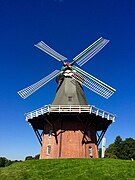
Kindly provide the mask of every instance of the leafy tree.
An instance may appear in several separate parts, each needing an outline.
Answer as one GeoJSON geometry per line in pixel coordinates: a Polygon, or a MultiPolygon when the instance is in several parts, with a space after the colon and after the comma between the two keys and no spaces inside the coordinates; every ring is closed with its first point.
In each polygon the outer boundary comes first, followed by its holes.
{"type": "Polygon", "coordinates": [[[24,159],[27,160],[32,160],[34,158],[32,156],[28,156],[24,159]]]}
{"type": "Polygon", "coordinates": [[[131,159],[131,158],[135,159],[135,140],[131,138],[126,138],[126,140],[121,143],[121,152],[119,156],[120,159],[131,159]]]}
{"type": "Polygon", "coordinates": [[[41,154],[38,154],[33,157],[31,156],[28,156],[24,159],[26,160],[39,159],[40,155],[41,154]]]}
{"type": "Polygon", "coordinates": [[[114,143],[110,145],[109,146],[106,150],[105,153],[105,157],[110,158],[118,159],[117,158],[119,157],[116,156],[117,152],[117,147],[114,143]]]}
{"type": "Polygon", "coordinates": [[[120,156],[121,152],[121,148],[122,138],[119,136],[117,136],[114,143],[115,151],[115,155],[118,159],[120,156]]]}
{"type": "Polygon", "coordinates": [[[34,159],[39,159],[39,155],[40,156],[38,153],[37,155],[35,155],[34,159]]]}
{"type": "Polygon", "coordinates": [[[10,165],[14,163],[15,161],[8,160],[6,164],[5,163],[5,167],[10,165]]]}
{"type": "Polygon", "coordinates": [[[5,167],[8,162],[8,161],[9,160],[4,157],[0,157],[0,167],[5,167]]]}
{"type": "Polygon", "coordinates": [[[109,145],[110,146],[106,149],[105,156],[105,157],[112,158],[116,159],[119,158],[119,157],[121,153],[121,148],[122,138],[119,136],[117,136],[113,144],[109,145]]]}
{"type": "Polygon", "coordinates": [[[4,157],[0,157],[0,167],[5,167],[17,162],[22,162],[21,160],[17,161],[19,160],[13,160],[15,161],[9,160],[8,159],[4,157]]]}
{"type": "Polygon", "coordinates": [[[114,143],[116,145],[120,145],[122,141],[122,138],[119,136],[117,136],[114,143]]]}
{"type": "Polygon", "coordinates": [[[114,143],[110,145],[109,146],[106,150],[105,155],[105,157],[112,158],[127,159],[131,159],[131,158],[135,159],[135,140],[131,138],[127,138],[126,140],[122,141],[122,138],[119,136],[117,136],[114,143]]]}

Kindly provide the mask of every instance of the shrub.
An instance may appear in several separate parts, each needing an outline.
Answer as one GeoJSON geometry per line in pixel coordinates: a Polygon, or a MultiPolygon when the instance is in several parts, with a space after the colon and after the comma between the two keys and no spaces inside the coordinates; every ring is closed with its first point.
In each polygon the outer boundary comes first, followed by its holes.
{"type": "Polygon", "coordinates": [[[8,161],[9,160],[4,157],[0,157],[0,167],[5,167],[8,162],[8,161]]]}
{"type": "Polygon", "coordinates": [[[28,160],[32,160],[34,158],[31,156],[27,156],[25,159],[25,161],[28,160]]]}

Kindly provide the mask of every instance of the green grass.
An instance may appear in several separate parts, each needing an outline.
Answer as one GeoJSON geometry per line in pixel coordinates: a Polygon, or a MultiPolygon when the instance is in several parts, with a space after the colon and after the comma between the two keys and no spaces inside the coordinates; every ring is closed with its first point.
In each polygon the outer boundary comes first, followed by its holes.
{"type": "Polygon", "coordinates": [[[0,168],[0,180],[28,180],[26,179],[33,180],[47,180],[45,179],[54,180],[60,180],[58,179],[65,180],[83,180],[87,179],[98,180],[116,180],[120,179],[124,180],[127,179],[131,180],[135,180],[135,161],[124,160],[106,159],[53,159],[49,160],[30,160],[22,162],[18,162],[4,168],[0,168]]]}

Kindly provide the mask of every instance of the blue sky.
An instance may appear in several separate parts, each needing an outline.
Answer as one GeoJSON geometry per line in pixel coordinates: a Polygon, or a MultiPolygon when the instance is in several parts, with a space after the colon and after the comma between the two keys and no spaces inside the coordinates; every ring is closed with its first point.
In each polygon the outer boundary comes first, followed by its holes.
{"type": "Polygon", "coordinates": [[[52,102],[54,98],[57,85],[54,79],[25,100],[21,99],[17,93],[17,91],[32,84],[57,69],[61,69],[61,63],[34,47],[34,44],[42,40],[66,57],[71,61],[78,54],[101,36],[110,40],[109,44],[81,68],[88,72],[118,90],[111,98],[107,100],[85,88],[84,89],[87,100],[90,104],[117,115],[116,122],[110,126],[106,134],[107,142],[107,146],[114,141],[115,137],[119,135],[124,139],[130,137],[135,138],[135,120],[134,116],[135,110],[135,94],[134,96],[135,83],[134,79],[135,75],[135,34],[135,1],[131,0],[111,0],[113,1],[105,0],[104,1],[96,0],[91,1],[89,0],[28,0],[13,1],[7,0],[0,0],[0,75],[0,156],[4,156],[10,159],[23,159],[29,155],[37,155],[40,151],[40,146],[32,129],[25,120],[24,113],[34,110],[52,102]]]}

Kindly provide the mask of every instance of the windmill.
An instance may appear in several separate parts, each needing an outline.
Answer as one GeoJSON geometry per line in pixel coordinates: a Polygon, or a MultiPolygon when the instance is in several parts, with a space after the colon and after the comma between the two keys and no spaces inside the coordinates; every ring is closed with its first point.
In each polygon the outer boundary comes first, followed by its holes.
{"type": "Polygon", "coordinates": [[[98,157],[97,151],[97,147],[101,141],[109,125],[114,122],[115,116],[111,114],[92,106],[88,105],[87,101],[85,97],[82,85],[101,96],[107,99],[116,91],[115,89],[75,65],[75,63],[81,67],[100,51],[100,50],[110,41],[101,37],[91,45],[75,57],[74,57],[72,62],[68,62],[66,57],[65,57],[54,50],[42,41],[35,45],[36,47],[45,52],[63,64],[61,70],[55,70],[50,74],[39,81],[30,86],[19,91],[18,94],[24,99],[32,94],[47,83],[56,77],[58,88],[54,100],[51,105],[44,106],[44,107],[34,111],[26,114],[26,118],[33,128],[42,147],[41,149],[40,158],[47,158],[70,157],[98,157]],[[100,135],[99,136],[98,131],[101,131],[100,135]],[[77,143],[78,149],[75,148],[77,143]],[[77,141],[73,139],[78,139],[77,141]],[[38,131],[42,131],[41,133],[38,131]]]}

